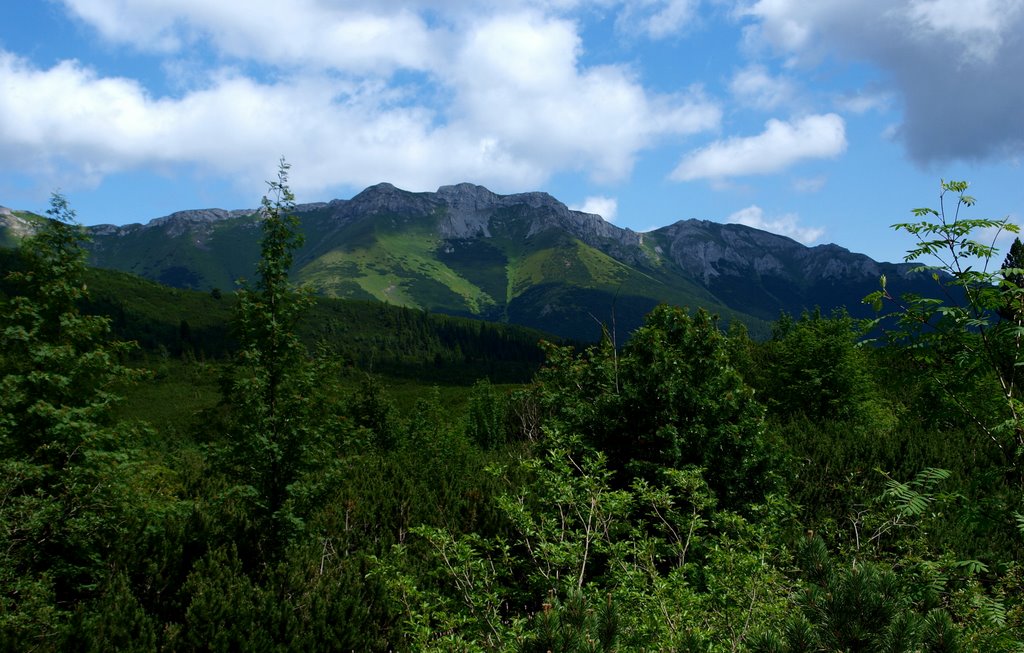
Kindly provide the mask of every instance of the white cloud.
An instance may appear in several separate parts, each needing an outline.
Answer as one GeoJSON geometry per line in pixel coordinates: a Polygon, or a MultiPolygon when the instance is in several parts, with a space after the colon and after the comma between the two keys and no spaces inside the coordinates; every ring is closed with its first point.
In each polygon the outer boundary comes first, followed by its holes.
{"type": "Polygon", "coordinates": [[[132,151],[146,132],[156,127],[149,121],[160,108],[159,104],[151,101],[136,82],[120,78],[99,79],[73,62],[64,62],[45,72],[38,71],[11,55],[0,52],[0,86],[6,90],[0,94],[0,142],[5,159],[24,159],[41,161],[47,158],[46,148],[52,143],[58,143],[63,156],[79,158],[83,169],[102,174],[112,167],[105,156],[90,156],[92,145],[101,140],[107,141],[104,150],[115,158],[126,161],[132,158],[132,151]]]}
{"type": "Polygon", "coordinates": [[[811,3],[794,0],[761,0],[743,3],[736,14],[752,21],[747,27],[748,41],[786,56],[795,65],[806,67],[837,59],[867,63],[881,71],[879,78],[897,97],[905,113],[899,135],[912,158],[922,164],[954,160],[1009,159],[1024,153],[1024,78],[1024,38],[1024,0],[821,0],[811,3]]]}
{"type": "Polygon", "coordinates": [[[199,43],[227,56],[279,65],[296,64],[321,66],[326,69],[362,72],[402,69],[436,70],[457,42],[462,29],[483,17],[529,10],[551,16],[568,15],[581,9],[610,8],[619,13],[616,22],[620,32],[661,39],[680,32],[696,19],[700,0],[345,0],[291,0],[286,4],[273,0],[60,0],[72,15],[96,29],[106,40],[133,46],[144,51],[168,54],[182,52],[199,43]]]}
{"type": "Polygon", "coordinates": [[[823,175],[809,178],[799,178],[793,181],[793,187],[797,192],[806,193],[814,193],[823,189],[827,182],[827,178],[823,175]]]}
{"type": "Polygon", "coordinates": [[[113,42],[130,44],[142,50],[163,53],[181,52],[200,42],[227,56],[276,64],[313,65],[324,69],[363,72],[386,72],[397,68],[427,70],[435,64],[437,55],[443,52],[448,36],[444,31],[431,30],[420,16],[405,8],[376,7],[371,3],[348,3],[344,6],[321,0],[293,0],[285,5],[276,0],[115,0],[62,0],[70,11],[113,42]]]}
{"type": "Polygon", "coordinates": [[[15,90],[0,95],[0,148],[6,165],[44,172],[56,165],[72,165],[90,179],[142,166],[191,165],[236,178],[241,184],[261,189],[267,163],[284,153],[297,169],[292,183],[297,190],[319,190],[343,183],[363,185],[385,180],[416,189],[431,189],[455,179],[473,178],[499,187],[539,184],[545,172],[528,161],[507,158],[490,150],[485,139],[448,126],[434,127],[434,116],[424,108],[391,106],[387,89],[312,78],[277,84],[259,84],[243,77],[223,76],[205,89],[189,93],[178,99],[153,99],[135,81],[102,77],[70,61],[49,70],[39,71],[6,54],[0,58],[0,86],[15,90]]]}
{"type": "Polygon", "coordinates": [[[603,196],[592,196],[586,198],[581,205],[574,205],[569,208],[586,213],[599,215],[607,221],[610,222],[614,221],[617,213],[617,199],[603,196]]]}
{"type": "Polygon", "coordinates": [[[763,110],[771,110],[792,102],[796,93],[795,86],[791,79],[784,77],[772,77],[762,65],[752,65],[738,72],[730,82],[730,91],[739,102],[750,107],[763,110]]]}
{"type": "Polygon", "coordinates": [[[858,92],[851,94],[842,96],[837,99],[836,104],[839,109],[847,113],[862,114],[872,111],[884,111],[888,109],[892,103],[892,97],[887,93],[858,92]]]}
{"type": "MultiPolygon", "coordinates": [[[[557,172],[581,172],[600,182],[623,179],[631,173],[639,153],[676,138],[718,128],[722,109],[696,86],[673,93],[649,92],[630,66],[582,66],[580,24],[564,15],[595,3],[572,0],[299,0],[284,5],[273,0],[61,0],[70,12],[114,44],[127,45],[161,56],[166,80],[176,96],[159,96],[136,80],[104,77],[73,61],[45,70],[6,55],[0,84],[14,90],[1,99],[0,160],[43,167],[58,160],[96,175],[155,164],[198,164],[229,175],[247,177],[253,158],[286,154],[299,171],[305,158],[322,185],[356,185],[383,180],[418,188],[463,179],[517,190],[539,184],[557,172]],[[220,72],[211,70],[206,60],[209,52],[219,57],[220,72]]],[[[598,5],[632,19],[650,19],[648,37],[683,27],[699,0],[596,0],[598,5]]]]}
{"type": "Polygon", "coordinates": [[[662,39],[680,33],[696,20],[700,0],[627,0],[624,4],[616,24],[618,31],[628,34],[642,34],[653,40],[662,39]]]}
{"type": "Polygon", "coordinates": [[[836,114],[811,115],[790,123],[773,119],[766,122],[765,131],[756,136],[717,141],[686,156],[671,174],[671,178],[678,181],[691,181],[697,179],[719,179],[736,176],[776,173],[802,160],[835,157],[844,152],[847,146],[844,121],[836,114]]]}
{"type": "Polygon", "coordinates": [[[467,127],[494,140],[495,147],[514,157],[525,157],[548,169],[589,170],[594,180],[607,181],[624,178],[631,170],[637,153],[667,136],[692,134],[717,127],[722,111],[696,88],[678,96],[648,94],[627,69],[610,65],[580,69],[577,59],[581,43],[572,23],[527,13],[495,17],[476,26],[468,35],[454,66],[452,82],[456,94],[452,112],[464,119],[467,127]]]}
{"type": "Polygon", "coordinates": [[[803,227],[798,224],[799,220],[798,216],[792,213],[770,218],[766,217],[762,208],[757,205],[753,205],[735,212],[726,218],[727,223],[740,224],[789,237],[806,245],[812,244],[820,239],[826,231],[819,227],[803,227]]]}

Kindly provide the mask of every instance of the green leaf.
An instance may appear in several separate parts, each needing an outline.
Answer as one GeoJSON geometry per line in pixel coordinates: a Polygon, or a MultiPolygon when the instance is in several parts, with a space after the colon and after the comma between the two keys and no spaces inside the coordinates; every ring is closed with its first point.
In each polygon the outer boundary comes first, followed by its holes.
{"type": "Polygon", "coordinates": [[[975,575],[988,572],[988,567],[983,562],[976,560],[962,560],[955,563],[956,567],[965,571],[970,574],[975,575]]]}

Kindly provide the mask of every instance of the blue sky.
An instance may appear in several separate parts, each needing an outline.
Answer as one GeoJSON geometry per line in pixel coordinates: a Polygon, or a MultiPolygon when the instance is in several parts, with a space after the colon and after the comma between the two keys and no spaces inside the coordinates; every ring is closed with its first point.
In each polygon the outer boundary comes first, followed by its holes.
{"type": "Polygon", "coordinates": [[[620,226],[643,232],[687,217],[750,224],[812,244],[832,242],[883,260],[900,260],[911,241],[888,228],[918,206],[936,206],[940,178],[970,180],[978,217],[1024,217],[1024,0],[244,0],[14,0],[5,4],[0,25],[0,205],[42,212],[53,189],[64,191],[84,224],[142,222],[185,208],[255,208],[282,155],[292,164],[291,185],[301,203],[348,197],[382,180],[418,192],[468,180],[500,193],[545,190],[570,206],[599,213],[620,226]]]}

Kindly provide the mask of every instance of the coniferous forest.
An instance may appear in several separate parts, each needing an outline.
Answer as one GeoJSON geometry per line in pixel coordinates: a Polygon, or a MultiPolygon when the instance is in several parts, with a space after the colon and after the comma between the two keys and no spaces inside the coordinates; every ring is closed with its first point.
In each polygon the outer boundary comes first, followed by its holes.
{"type": "Polygon", "coordinates": [[[946,182],[941,204],[898,226],[919,242],[908,257],[925,265],[937,260],[935,297],[892,296],[884,283],[868,298],[879,318],[859,321],[842,312],[781,315],[763,343],[703,311],[661,305],[622,343],[613,331],[593,346],[528,341],[492,327],[381,309],[394,329],[340,348],[331,344],[348,326],[343,309],[326,307],[288,281],[293,251],[301,244],[284,162],[263,203],[261,259],[253,282],[203,303],[232,327],[194,321],[149,331],[139,315],[111,309],[85,263],[83,232],[63,196],[52,197],[49,221],[5,260],[0,326],[0,650],[9,651],[855,651],[1024,651],[1024,406],[1017,396],[1024,354],[1024,247],[1017,242],[1005,258],[975,238],[983,229],[1014,229],[1003,221],[963,218],[973,202],[962,182],[946,182]]]}

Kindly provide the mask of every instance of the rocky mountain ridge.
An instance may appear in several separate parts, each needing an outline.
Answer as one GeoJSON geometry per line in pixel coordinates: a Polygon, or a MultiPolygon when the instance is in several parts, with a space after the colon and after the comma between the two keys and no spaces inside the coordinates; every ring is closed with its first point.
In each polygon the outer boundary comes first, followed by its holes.
{"type": "MultiPolygon", "coordinates": [[[[716,223],[704,220],[684,220],[658,230],[670,241],[669,255],[677,265],[708,283],[715,277],[723,275],[783,275],[830,279],[855,276],[870,276],[877,279],[882,272],[880,264],[866,255],[853,253],[847,249],[834,244],[825,244],[809,247],[787,237],[741,225],[716,223]]],[[[909,272],[910,266],[895,268],[903,276],[909,272]]]]}
{"type": "MultiPolygon", "coordinates": [[[[443,216],[438,225],[438,236],[447,239],[491,238],[490,218],[501,209],[519,208],[529,212],[530,226],[526,236],[532,236],[552,228],[563,229],[591,247],[614,250],[617,256],[634,262],[665,256],[705,284],[722,275],[770,274],[820,277],[825,279],[854,276],[877,277],[883,272],[877,261],[834,244],[825,244],[809,247],[787,237],[738,224],[726,224],[700,219],[685,219],[645,234],[614,225],[598,215],[573,210],[547,193],[539,192],[499,195],[482,186],[466,183],[442,186],[435,193],[415,193],[402,190],[389,183],[381,183],[366,189],[349,200],[302,204],[295,206],[298,215],[327,209],[334,220],[343,223],[369,215],[397,213],[424,218],[434,214],[443,216]],[[629,249],[642,249],[644,237],[669,241],[669,249],[659,246],[645,256],[629,249]]],[[[88,228],[94,235],[124,236],[139,229],[163,228],[171,238],[189,233],[208,232],[215,222],[258,215],[258,209],[227,210],[213,208],[179,211],[144,223],[121,226],[101,225],[88,228]]],[[[0,208],[0,215],[10,215],[10,210],[0,208]]],[[[908,271],[897,266],[899,274],[908,271]]]]}
{"type": "MultiPolygon", "coordinates": [[[[705,307],[730,319],[741,319],[758,328],[782,311],[796,312],[816,306],[826,309],[841,305],[860,312],[859,299],[876,288],[881,274],[918,292],[925,282],[910,275],[910,266],[877,262],[833,244],[807,247],[789,238],[745,226],[687,219],[644,234],[615,226],[597,215],[575,211],[545,192],[499,195],[482,186],[466,183],[440,187],[436,192],[409,192],[384,182],[366,189],[349,199],[296,206],[307,244],[297,253],[293,275],[323,294],[382,301],[429,310],[514,322],[576,337],[593,337],[594,325],[613,318],[630,329],[659,301],[705,307]]],[[[232,287],[236,279],[251,277],[258,256],[259,210],[184,210],[143,224],[90,226],[94,264],[131,272],[171,285],[201,289],[232,287]]],[[[0,212],[0,221],[9,226],[18,217],[0,212]]]]}

